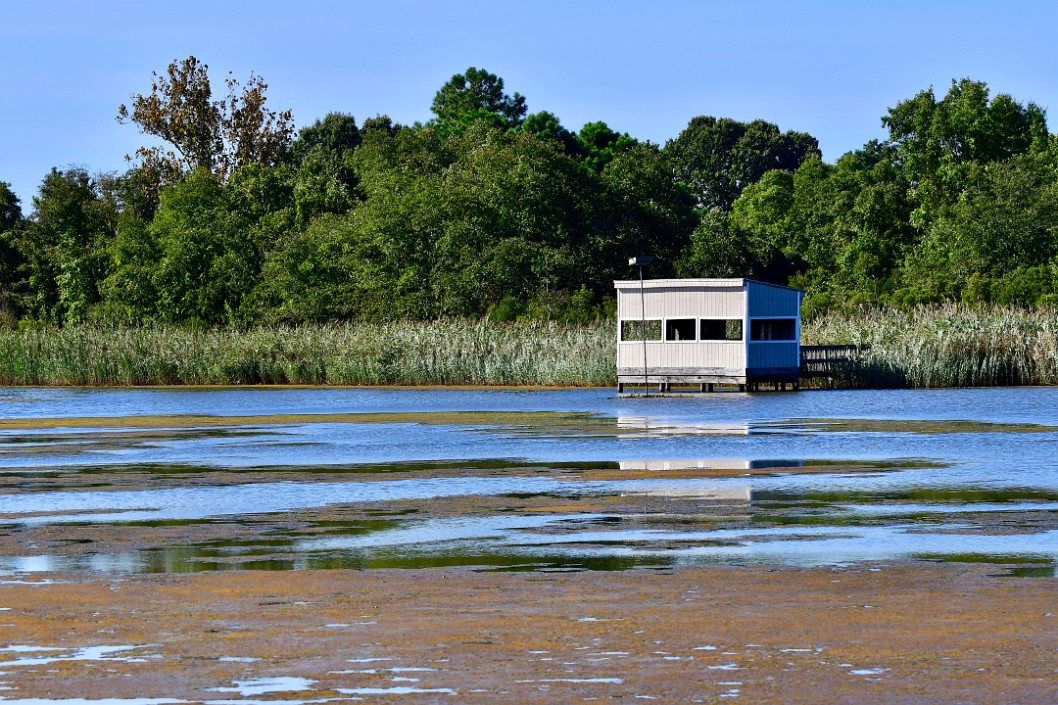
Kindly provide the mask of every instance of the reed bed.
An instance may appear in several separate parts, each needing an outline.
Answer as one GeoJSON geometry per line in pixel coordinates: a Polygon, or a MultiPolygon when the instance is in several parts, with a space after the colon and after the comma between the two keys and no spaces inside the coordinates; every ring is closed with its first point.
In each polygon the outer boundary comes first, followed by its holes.
{"type": "Polygon", "coordinates": [[[440,321],[263,328],[190,330],[172,327],[101,328],[87,327],[35,328],[0,330],[0,384],[21,386],[60,385],[75,386],[298,384],[315,385],[496,385],[585,386],[614,384],[613,324],[570,326],[548,323],[501,324],[464,321],[440,321]]]}
{"type": "Polygon", "coordinates": [[[802,329],[803,343],[809,345],[839,344],[863,346],[837,385],[874,388],[905,387],[920,388],[1037,385],[1058,385],[1058,311],[1051,309],[1028,310],[1002,307],[971,307],[950,304],[918,307],[911,310],[873,310],[851,314],[831,314],[805,324],[802,329]]]}
{"type": "MultiPolygon", "coordinates": [[[[159,326],[125,328],[73,327],[0,330],[0,385],[31,386],[55,385],[90,386],[294,384],[317,385],[409,385],[610,386],[616,383],[614,360],[615,324],[610,320],[576,326],[539,322],[509,324],[453,320],[449,321],[198,330],[159,326]]],[[[904,310],[873,310],[850,314],[830,314],[803,324],[802,339],[808,345],[858,345],[862,348],[835,383],[847,387],[954,387],[1058,384],[1058,311],[940,305],[904,310]]]]}

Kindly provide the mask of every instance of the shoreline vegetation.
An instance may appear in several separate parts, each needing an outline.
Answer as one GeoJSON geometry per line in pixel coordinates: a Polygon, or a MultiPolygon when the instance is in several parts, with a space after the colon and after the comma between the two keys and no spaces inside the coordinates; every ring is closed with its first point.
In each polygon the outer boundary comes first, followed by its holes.
{"type": "MultiPolygon", "coordinates": [[[[154,386],[179,385],[478,386],[590,387],[615,385],[615,324],[607,320],[575,325],[533,321],[506,323],[455,319],[429,322],[351,323],[276,327],[195,329],[157,325],[137,327],[67,326],[0,329],[0,386],[154,386]]],[[[1058,310],[944,304],[904,310],[878,309],[852,313],[830,313],[804,323],[801,342],[806,345],[858,345],[861,350],[833,383],[842,388],[910,388],[1058,385],[1058,310]]]]}
{"type": "Polygon", "coordinates": [[[941,304],[918,306],[910,310],[876,309],[853,313],[831,313],[806,322],[802,329],[802,345],[855,345],[861,348],[835,386],[858,388],[939,388],[1013,386],[1049,386],[1058,384],[1058,309],[941,304]]]}
{"type": "Polygon", "coordinates": [[[578,326],[535,322],[504,324],[463,320],[427,322],[345,323],[283,327],[190,329],[165,326],[108,329],[83,326],[50,327],[0,331],[0,384],[19,386],[288,385],[406,385],[605,386],[615,381],[612,325],[601,323],[578,326]]]}

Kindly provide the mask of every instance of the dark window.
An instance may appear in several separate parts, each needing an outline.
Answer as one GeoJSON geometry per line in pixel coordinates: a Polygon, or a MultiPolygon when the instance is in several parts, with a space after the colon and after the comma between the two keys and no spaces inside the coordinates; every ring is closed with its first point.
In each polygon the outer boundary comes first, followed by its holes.
{"type": "Polygon", "coordinates": [[[765,319],[765,320],[751,320],[751,341],[791,341],[796,340],[796,319],[765,319]]]}
{"type": "Polygon", "coordinates": [[[640,341],[644,340],[653,341],[660,341],[662,329],[660,320],[649,320],[645,321],[637,320],[623,320],[621,323],[621,341],[640,341]],[[644,323],[646,335],[644,338],[644,323]]]}
{"type": "Polygon", "coordinates": [[[695,319],[670,319],[666,321],[665,332],[665,341],[695,341],[696,337],[695,333],[696,323],[695,319]]]}
{"type": "Polygon", "coordinates": [[[700,339],[704,341],[706,340],[717,341],[721,340],[736,341],[741,341],[743,336],[742,323],[742,319],[712,319],[714,320],[702,319],[700,328],[701,332],[700,339]]]}

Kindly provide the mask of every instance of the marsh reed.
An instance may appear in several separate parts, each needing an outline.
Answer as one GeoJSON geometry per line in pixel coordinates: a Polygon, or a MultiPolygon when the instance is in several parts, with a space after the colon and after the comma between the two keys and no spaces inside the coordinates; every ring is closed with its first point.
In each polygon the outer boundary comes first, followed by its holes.
{"type": "Polygon", "coordinates": [[[318,326],[191,330],[173,327],[148,326],[135,328],[55,327],[0,330],[0,385],[79,385],[100,386],[271,384],[338,385],[538,385],[542,386],[609,385],[615,380],[612,324],[570,326],[548,323],[503,324],[457,321],[322,325],[318,326]]]}
{"type": "MultiPolygon", "coordinates": [[[[614,353],[615,325],[611,320],[576,326],[539,322],[501,324],[478,321],[449,321],[193,330],[160,326],[125,328],[79,327],[27,327],[0,331],[0,385],[79,385],[98,386],[276,384],[337,385],[442,385],[609,386],[615,384],[614,353]]],[[[978,308],[944,305],[902,310],[873,310],[852,314],[830,314],[803,324],[802,339],[805,344],[852,344],[864,347],[837,386],[860,387],[948,387],[1058,384],[1058,311],[1048,309],[978,308]]]]}
{"type": "Polygon", "coordinates": [[[918,307],[910,310],[873,310],[852,314],[830,314],[805,324],[802,329],[803,344],[851,344],[864,346],[844,379],[837,382],[842,386],[884,388],[888,387],[937,388],[1058,384],[1058,311],[1051,309],[1030,310],[1004,307],[971,307],[948,304],[918,307]]]}

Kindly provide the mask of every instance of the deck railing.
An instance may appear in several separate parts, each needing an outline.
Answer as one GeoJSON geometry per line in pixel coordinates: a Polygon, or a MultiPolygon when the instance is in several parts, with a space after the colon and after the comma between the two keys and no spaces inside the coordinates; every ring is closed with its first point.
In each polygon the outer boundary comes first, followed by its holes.
{"type": "Polygon", "coordinates": [[[839,377],[847,371],[856,355],[863,348],[855,345],[823,345],[819,346],[800,346],[801,355],[800,372],[800,378],[826,377],[831,378],[839,377]]]}

